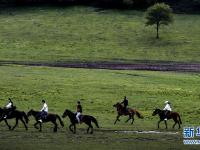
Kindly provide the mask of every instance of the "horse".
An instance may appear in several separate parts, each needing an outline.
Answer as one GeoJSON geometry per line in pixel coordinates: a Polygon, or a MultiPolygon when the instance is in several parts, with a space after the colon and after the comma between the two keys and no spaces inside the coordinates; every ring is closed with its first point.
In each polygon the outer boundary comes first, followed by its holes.
{"type": "MultiPolygon", "coordinates": [[[[76,124],[78,124],[78,122],[76,118],[76,114],[67,109],[66,109],[63,114],[62,116],[64,119],[67,115],[69,117],[71,124],[69,126],[69,130],[73,133],[75,134],[76,132],[76,124]],[[74,128],[75,129],[72,129],[72,125],[74,128]]],[[[87,134],[89,131],[91,127],[90,135],[91,134],[93,134],[93,127],[91,123],[92,121],[96,126],[98,129],[99,127],[98,123],[96,119],[97,118],[92,117],[94,116],[84,115],[79,116],[81,117],[81,122],[84,122],[87,126],[88,124],[87,134]]]]}
{"type": "Polygon", "coordinates": [[[28,129],[27,125],[29,120],[25,112],[23,111],[16,110],[16,108],[15,106],[13,110],[5,119],[4,116],[6,112],[6,110],[1,108],[0,109],[0,113],[1,119],[0,117],[0,122],[4,120],[4,121],[8,127],[10,129],[8,130],[13,130],[17,127],[19,119],[21,122],[22,122],[26,130],[28,130],[28,129]],[[16,122],[14,126],[13,127],[12,129],[11,126],[8,124],[7,119],[12,119],[15,118],[16,120],[16,122]]]}
{"type": "MultiPolygon", "coordinates": [[[[153,111],[152,116],[159,115],[160,119],[158,122],[158,127],[159,129],[159,125],[161,121],[164,121],[165,122],[166,130],[167,128],[167,122],[168,121],[164,120],[166,118],[165,111],[166,110],[162,110],[157,108],[153,111]]],[[[175,112],[171,112],[167,115],[167,119],[173,119],[175,123],[174,124],[172,127],[173,129],[178,122],[179,128],[180,129],[181,128],[180,124],[182,124],[182,123],[179,113],[175,112]]]]}
{"type": "Polygon", "coordinates": [[[52,122],[54,124],[54,128],[53,131],[56,132],[57,132],[58,125],[56,121],[58,119],[60,123],[61,126],[64,127],[64,125],[63,121],[62,121],[60,116],[56,114],[48,113],[49,114],[45,117],[47,118],[43,118],[41,123],[39,120],[39,115],[37,115],[41,112],[40,111],[36,111],[32,109],[27,113],[28,118],[29,116],[33,116],[35,118],[36,122],[34,125],[35,128],[38,129],[39,129],[40,133],[42,130],[42,123],[52,122]],[[38,123],[40,127],[38,128],[38,125],[37,127],[38,123]]]}
{"type": "Polygon", "coordinates": [[[119,119],[119,117],[123,115],[126,116],[128,115],[129,116],[128,120],[124,121],[127,122],[132,119],[131,125],[132,123],[133,125],[134,119],[134,115],[136,114],[138,118],[144,119],[142,118],[144,118],[136,109],[128,108],[126,112],[124,109],[124,108],[121,103],[117,103],[112,106],[115,107],[117,110],[118,115],[117,116],[115,122],[114,123],[115,125],[117,121],[121,121],[119,119]]]}

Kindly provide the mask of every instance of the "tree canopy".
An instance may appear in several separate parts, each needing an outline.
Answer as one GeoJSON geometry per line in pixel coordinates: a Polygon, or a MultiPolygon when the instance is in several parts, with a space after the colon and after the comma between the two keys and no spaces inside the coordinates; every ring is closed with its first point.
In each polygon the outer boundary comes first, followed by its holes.
{"type": "Polygon", "coordinates": [[[157,36],[155,37],[159,38],[159,27],[162,25],[167,25],[173,22],[173,19],[172,10],[169,5],[168,5],[164,3],[156,3],[156,4],[152,6],[147,9],[146,16],[145,16],[147,21],[146,22],[147,27],[149,25],[156,25],[157,32],[157,36]]]}

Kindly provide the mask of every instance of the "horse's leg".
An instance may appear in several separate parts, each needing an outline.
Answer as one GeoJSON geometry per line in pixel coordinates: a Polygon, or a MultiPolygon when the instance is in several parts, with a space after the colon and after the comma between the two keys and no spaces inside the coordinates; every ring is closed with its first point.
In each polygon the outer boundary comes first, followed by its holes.
{"type": "Polygon", "coordinates": [[[40,127],[39,132],[42,132],[42,124],[43,123],[39,122],[40,127]]]}
{"type": "Polygon", "coordinates": [[[165,121],[166,130],[168,128],[167,125],[167,121],[165,119],[164,123],[165,121]]]}
{"type": "Polygon", "coordinates": [[[56,122],[57,121],[52,121],[52,122],[54,125],[54,132],[57,132],[57,126],[58,126],[56,122]]]}
{"type": "Polygon", "coordinates": [[[178,120],[173,118],[174,122],[175,122],[172,128],[174,128],[177,123],[179,123],[178,120]]]}
{"type": "Polygon", "coordinates": [[[8,123],[6,119],[3,121],[5,122],[9,129],[10,131],[11,129],[11,127],[8,123]]]}
{"type": "Polygon", "coordinates": [[[24,118],[20,118],[21,122],[23,123],[26,130],[28,130],[28,128],[24,120],[22,119],[24,118]]]}
{"type": "Polygon", "coordinates": [[[179,119],[177,118],[173,120],[176,122],[173,127],[174,129],[175,125],[176,124],[178,123],[179,129],[181,128],[180,124],[181,124],[179,119]]]}
{"type": "Polygon", "coordinates": [[[178,122],[175,122],[172,128],[174,128],[177,123],[178,122]]]}
{"type": "Polygon", "coordinates": [[[18,118],[16,118],[16,122],[12,129],[13,131],[15,129],[18,124],[18,118]]]}
{"type": "Polygon", "coordinates": [[[37,124],[40,122],[36,122],[34,125],[35,128],[38,129],[39,129],[37,126],[37,124]]]}
{"type": "Polygon", "coordinates": [[[158,128],[159,130],[159,125],[161,121],[162,120],[159,120],[157,126],[158,124],[158,128]]]}
{"type": "Polygon", "coordinates": [[[180,124],[181,124],[180,120],[178,120],[179,130],[181,128],[180,124]]]}
{"type": "Polygon", "coordinates": [[[180,129],[182,127],[180,126],[181,124],[180,116],[177,118],[176,118],[179,128],[177,129],[180,129]]]}
{"type": "Polygon", "coordinates": [[[119,119],[120,115],[119,114],[116,118],[115,122],[114,123],[115,125],[117,121],[121,121],[119,119]]]}
{"type": "Polygon", "coordinates": [[[132,120],[131,124],[133,124],[134,120],[134,114],[132,114],[132,120]]]}
{"type": "Polygon", "coordinates": [[[90,134],[93,134],[93,126],[90,124],[91,131],[90,134]]]}
{"type": "Polygon", "coordinates": [[[124,122],[126,123],[132,118],[130,114],[129,113],[129,118],[124,122]]]}
{"type": "Polygon", "coordinates": [[[90,134],[93,134],[93,127],[91,123],[91,122],[86,124],[89,126],[87,130],[87,134],[88,133],[90,128],[91,128],[91,130],[90,134]]]}
{"type": "Polygon", "coordinates": [[[69,125],[69,129],[73,134],[74,132],[71,127],[74,125],[72,124],[69,125]]]}
{"type": "Polygon", "coordinates": [[[74,135],[76,132],[76,124],[74,124],[74,135]]]}

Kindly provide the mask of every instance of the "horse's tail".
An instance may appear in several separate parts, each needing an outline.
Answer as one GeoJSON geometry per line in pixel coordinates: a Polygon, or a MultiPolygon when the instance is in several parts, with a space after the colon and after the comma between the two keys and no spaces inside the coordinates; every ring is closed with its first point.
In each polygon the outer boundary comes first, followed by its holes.
{"type": "Polygon", "coordinates": [[[136,113],[137,117],[143,119],[144,118],[136,109],[136,113]]]}
{"type": "Polygon", "coordinates": [[[23,110],[22,114],[25,120],[26,124],[28,124],[29,120],[27,115],[23,110]]]}
{"type": "Polygon", "coordinates": [[[64,126],[64,124],[59,115],[56,115],[57,119],[58,118],[60,123],[63,128],[64,126]]]}
{"type": "Polygon", "coordinates": [[[181,125],[182,123],[182,121],[180,115],[178,113],[178,118],[181,125]]]}
{"type": "Polygon", "coordinates": [[[96,117],[95,119],[92,115],[91,118],[91,120],[94,124],[95,122],[96,127],[99,128],[98,121],[97,123],[96,117]]]}

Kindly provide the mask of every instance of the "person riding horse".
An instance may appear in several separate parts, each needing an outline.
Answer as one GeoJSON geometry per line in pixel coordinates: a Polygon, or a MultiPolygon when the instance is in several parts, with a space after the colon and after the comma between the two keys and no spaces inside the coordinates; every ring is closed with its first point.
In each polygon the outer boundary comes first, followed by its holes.
{"type": "Polygon", "coordinates": [[[167,121],[167,117],[168,115],[172,110],[170,104],[170,102],[169,101],[165,101],[165,106],[163,110],[165,111],[165,119],[163,120],[167,121]]]}
{"type": "Polygon", "coordinates": [[[41,110],[40,109],[39,117],[38,121],[42,122],[42,119],[45,119],[48,114],[48,107],[46,102],[44,101],[46,100],[42,100],[43,106],[41,110]]]}
{"type": "Polygon", "coordinates": [[[12,101],[9,97],[8,101],[9,100],[7,105],[5,107],[4,111],[5,111],[3,116],[4,118],[5,119],[12,114],[13,110],[15,110],[16,107],[14,106],[12,101]]]}
{"type": "Polygon", "coordinates": [[[81,124],[81,120],[80,117],[82,113],[82,107],[79,100],[78,102],[77,100],[77,107],[76,118],[79,124],[80,122],[81,124]]]}
{"type": "Polygon", "coordinates": [[[127,108],[128,104],[128,100],[126,96],[124,96],[124,100],[120,103],[123,104],[124,107],[123,110],[125,114],[128,110],[127,108]]]}

